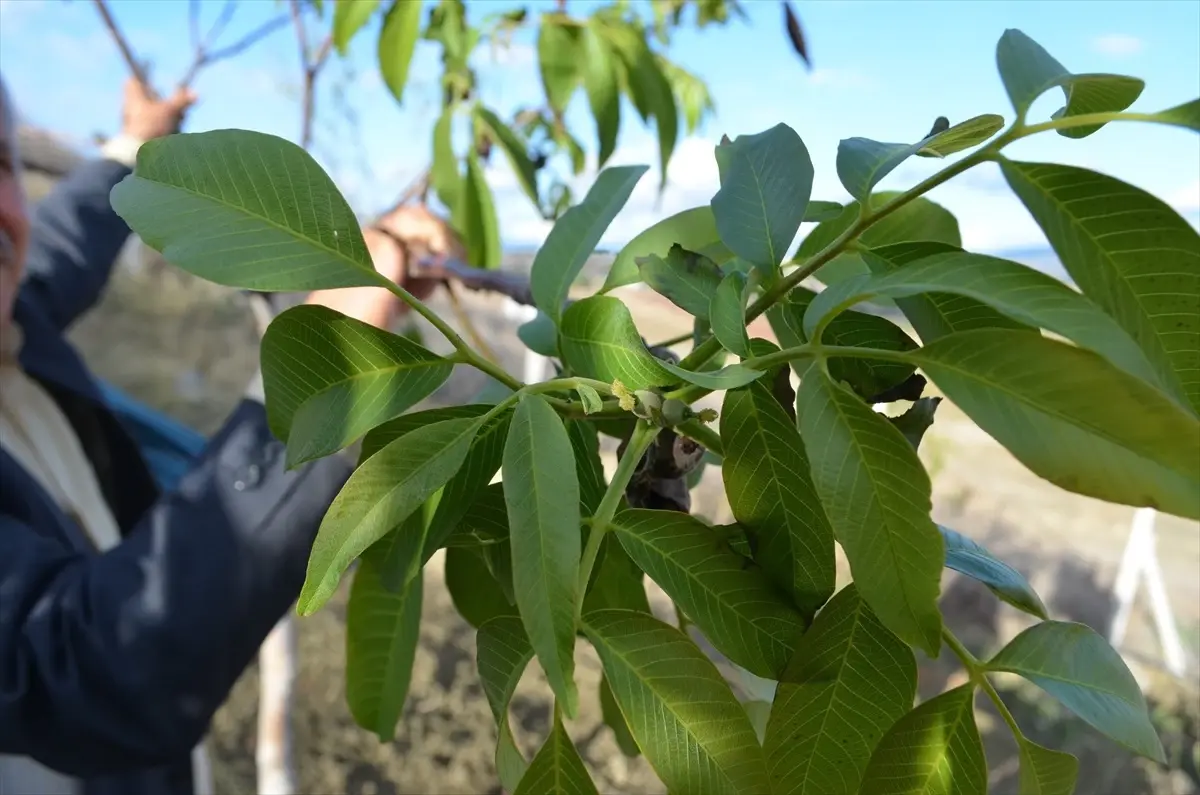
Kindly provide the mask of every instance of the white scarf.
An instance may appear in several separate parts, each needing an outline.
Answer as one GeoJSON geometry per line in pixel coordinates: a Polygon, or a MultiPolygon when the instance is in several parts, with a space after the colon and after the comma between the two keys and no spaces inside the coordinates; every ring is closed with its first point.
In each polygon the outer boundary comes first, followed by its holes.
{"type": "MultiPolygon", "coordinates": [[[[23,341],[21,330],[14,324],[0,330],[0,444],[54,499],[59,507],[81,527],[98,552],[103,553],[121,543],[119,527],[103,496],[95,473],[70,422],[50,395],[21,369],[17,358],[23,341]]],[[[76,780],[51,770],[28,758],[0,755],[0,794],[37,792],[47,795],[74,795],[81,789],[76,780]]],[[[212,782],[208,759],[202,743],[193,751],[193,776],[196,795],[212,795],[212,782]]]]}

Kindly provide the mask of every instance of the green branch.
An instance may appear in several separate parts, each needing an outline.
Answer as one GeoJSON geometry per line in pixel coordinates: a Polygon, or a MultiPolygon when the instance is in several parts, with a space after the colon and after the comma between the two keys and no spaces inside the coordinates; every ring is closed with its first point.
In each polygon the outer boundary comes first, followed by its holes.
{"type": "Polygon", "coordinates": [[[582,555],[579,572],[578,601],[576,613],[577,621],[581,614],[583,602],[601,544],[609,529],[609,525],[619,506],[626,489],[644,454],[657,435],[659,429],[647,422],[639,421],[636,426],[623,455],[599,505],[591,519],[587,546],[582,555]]]}

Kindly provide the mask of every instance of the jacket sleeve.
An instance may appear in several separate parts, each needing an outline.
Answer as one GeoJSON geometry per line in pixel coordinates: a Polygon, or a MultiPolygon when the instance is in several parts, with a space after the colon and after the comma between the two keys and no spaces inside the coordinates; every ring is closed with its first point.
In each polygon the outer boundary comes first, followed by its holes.
{"type": "Polygon", "coordinates": [[[130,234],[130,228],[111,206],[109,196],[111,189],[132,170],[128,166],[115,160],[106,158],[85,162],[62,180],[36,207],[31,218],[30,246],[27,258],[27,280],[23,288],[60,330],[64,330],[76,319],[96,303],[104,290],[117,257],[130,234]]]}
{"type": "Polygon", "coordinates": [[[175,492],[162,498],[120,545],[101,555],[83,555],[9,516],[0,516],[0,753],[29,756],[68,775],[90,777],[165,763],[193,747],[272,627],[298,597],[315,533],[325,512],[352,469],[348,461],[338,455],[285,471],[283,447],[269,435],[263,405],[246,399],[215,438],[197,467],[186,475],[175,492]]]}

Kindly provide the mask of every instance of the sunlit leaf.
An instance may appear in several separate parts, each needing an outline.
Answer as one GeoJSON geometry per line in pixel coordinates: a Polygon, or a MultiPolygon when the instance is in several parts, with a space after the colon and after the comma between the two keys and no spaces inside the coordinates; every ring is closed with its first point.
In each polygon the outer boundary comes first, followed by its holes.
{"type": "Polygon", "coordinates": [[[601,398],[598,392],[592,387],[586,384],[578,384],[575,389],[580,398],[585,414],[590,414],[598,412],[602,410],[603,406],[601,398]]]}
{"type": "Polygon", "coordinates": [[[797,642],[796,651],[777,688],[764,743],[775,795],[854,795],[876,744],[893,724],[911,709],[916,690],[917,670],[911,649],[882,625],[859,595],[853,584],[839,592],[820,613],[807,633],[797,642]]]}
{"type": "Polygon", "coordinates": [[[813,167],[806,147],[794,130],[782,123],[759,134],[740,136],[731,143],[716,147],[716,155],[721,171],[721,188],[713,198],[711,204],[721,239],[730,250],[770,274],[782,263],[804,218],[812,187],[813,167]]]}
{"type": "Polygon", "coordinates": [[[909,355],[950,400],[1036,474],[1065,489],[1112,502],[1151,507],[1191,518],[1200,518],[1200,503],[1196,498],[1200,485],[1200,420],[1154,388],[1122,372],[1095,353],[1028,332],[984,329],[950,334],[909,355]]]}
{"type": "Polygon", "coordinates": [[[355,558],[413,513],[459,470],[480,427],[480,420],[462,417],[422,427],[396,440],[365,461],[351,476],[328,510],[318,531],[309,560],[306,578],[298,600],[297,610],[302,615],[310,615],[324,604],[336,588],[342,574],[355,558]]]}
{"type": "Polygon", "coordinates": [[[503,483],[509,519],[515,592],[522,619],[546,676],[568,717],[577,713],[578,695],[573,678],[576,605],[580,597],[577,580],[581,553],[579,485],[571,442],[563,423],[550,405],[535,395],[521,399],[511,423],[503,455],[503,483]]]}
{"type": "MultiPolygon", "coordinates": [[[[1055,114],[1055,118],[1075,116],[1083,114],[1121,111],[1129,107],[1140,95],[1144,87],[1144,81],[1135,78],[1106,74],[1071,74],[1043,48],[1020,30],[1008,29],[997,43],[996,60],[1002,81],[1020,121],[1024,122],[1027,112],[1036,99],[1056,85],[1063,89],[1066,106],[1055,114]]],[[[1099,129],[1103,124],[1060,131],[1061,135],[1077,138],[1084,137],[1099,129]]]]}
{"type": "Polygon", "coordinates": [[[936,657],[941,645],[941,616],[937,605],[944,554],[942,539],[930,517],[932,484],[912,445],[884,418],[814,364],[803,375],[797,397],[797,414],[816,489],[832,527],[845,552],[861,595],[891,632],[936,657]]]}
{"type": "Polygon", "coordinates": [[[720,430],[724,453],[722,477],[733,516],[754,533],[757,539],[757,559],[776,584],[788,595],[805,616],[811,617],[834,591],[835,573],[833,532],[815,490],[804,447],[795,423],[764,379],[741,389],[727,391],[722,408],[720,430]]]}
{"type": "Polygon", "coordinates": [[[109,197],[113,208],[148,246],[162,253],[167,261],[207,281],[235,288],[262,291],[306,291],[340,287],[384,285],[386,281],[375,271],[355,214],[327,175],[304,149],[277,136],[241,130],[220,130],[201,133],[171,135],[149,141],[139,149],[136,169],[113,188],[109,197]]]}
{"type": "MultiPolygon", "coordinates": [[[[346,612],[346,698],[350,711],[359,725],[374,732],[383,743],[392,740],[407,696],[419,636],[423,583],[419,568],[410,584],[397,594],[381,585],[378,567],[380,562],[370,550],[355,573],[346,612]]],[[[377,554],[386,554],[386,548],[377,554]]]]}
{"type": "Polygon", "coordinates": [[[380,71],[385,84],[397,102],[402,102],[411,62],[421,27],[421,4],[400,0],[394,0],[383,21],[378,43],[378,59],[380,71]]]}
{"type": "Polygon", "coordinates": [[[1011,566],[995,557],[986,549],[974,541],[949,528],[939,525],[945,543],[946,555],[946,567],[968,576],[984,584],[1000,599],[1027,613],[1042,619],[1048,618],[1045,605],[1023,575],[1011,566]]]}
{"type": "Polygon", "coordinates": [[[763,578],[761,572],[719,540],[708,526],[684,513],[655,510],[629,510],[618,514],[611,524],[633,561],[659,585],[724,656],[760,677],[777,679],[791,657],[795,642],[806,626],[805,619],[763,578]]]}
{"type": "Polygon", "coordinates": [[[598,653],[611,689],[639,747],[669,791],[718,795],[738,793],[757,795],[769,791],[765,760],[752,726],[744,711],[711,661],[684,634],[648,615],[624,610],[602,610],[584,614],[583,628],[598,653]]]}
{"type": "Polygon", "coordinates": [[[975,721],[973,699],[975,685],[971,683],[948,691],[923,703],[892,726],[873,753],[862,780],[860,793],[875,795],[975,795],[988,791],[988,774],[982,741],[975,721]]]}
{"type": "Polygon", "coordinates": [[[531,267],[531,290],[538,308],[557,322],[561,316],[570,287],[610,224],[625,204],[637,183],[647,170],[646,166],[622,166],[609,168],[601,172],[581,203],[569,209],[555,224],[537,254],[531,267]]]}
{"type": "Polygon", "coordinates": [[[508,711],[510,702],[523,673],[534,654],[519,617],[498,617],[480,626],[476,636],[477,664],[481,684],[499,730],[496,754],[496,768],[504,789],[514,792],[527,767],[526,761],[513,742],[508,711]]]}
{"type": "Polygon", "coordinates": [[[991,659],[986,666],[988,670],[1015,673],[1029,680],[1056,698],[1086,722],[1133,752],[1163,764],[1166,760],[1162,745],[1151,722],[1145,700],[1138,684],[1119,655],[1104,638],[1085,625],[1067,622],[1045,621],[1022,632],[991,659]]]}
{"type": "Polygon", "coordinates": [[[616,65],[608,43],[594,26],[588,26],[583,33],[585,54],[583,66],[583,81],[597,129],[598,151],[598,168],[603,168],[615,149],[620,123],[620,96],[616,65]]]}
{"type": "Polygon", "coordinates": [[[542,83],[549,106],[559,115],[563,114],[571,97],[580,84],[582,62],[579,55],[583,30],[560,13],[546,13],[542,16],[537,39],[537,50],[542,83]]]}
{"type": "Polygon", "coordinates": [[[401,414],[436,390],[451,375],[452,363],[405,339],[320,305],[301,305],[285,311],[272,322],[262,340],[263,381],[272,433],[287,443],[288,464],[294,465],[338,451],[374,427],[401,414]]]}
{"type": "Polygon", "coordinates": [[[923,140],[917,156],[942,158],[975,146],[989,139],[1004,126],[1004,118],[995,114],[983,114],[964,121],[923,140]]]}
{"type": "Polygon", "coordinates": [[[660,221],[637,235],[618,253],[607,276],[601,292],[606,292],[617,287],[638,282],[641,278],[637,264],[637,259],[650,255],[665,257],[676,243],[683,249],[711,259],[719,265],[729,260],[733,255],[720,240],[711,207],[705,206],[683,211],[660,221]]]}
{"type": "Polygon", "coordinates": [[[1141,347],[1169,391],[1184,397],[1193,409],[1200,413],[1200,234],[1166,203],[1137,187],[1108,176],[1072,166],[1004,161],[1000,165],[1007,181],[1046,234],[1059,260],[1083,293],[1113,317],[1141,347]]]}
{"type": "Polygon", "coordinates": [[[696,317],[707,319],[712,298],[722,280],[722,274],[718,265],[703,255],[688,251],[675,243],[670,249],[665,258],[652,254],[637,258],[637,263],[642,281],[680,308],[696,317]]]}
{"type": "Polygon", "coordinates": [[[1078,775],[1079,761],[1070,754],[1045,748],[1025,738],[1018,738],[1020,767],[1018,788],[1021,795],[1070,795],[1074,793],[1078,775]]]}
{"type": "Polygon", "coordinates": [[[334,9],[332,34],[334,43],[340,55],[345,56],[348,51],[348,46],[351,40],[369,20],[380,4],[380,0],[338,0],[334,9]]]}
{"type": "Polygon", "coordinates": [[[1200,132],[1200,98],[1154,114],[1155,120],[1162,123],[1178,126],[1200,132]]]}
{"type": "Polygon", "coordinates": [[[463,227],[468,263],[474,267],[488,269],[498,268],[503,258],[497,217],[491,190],[476,152],[472,150],[467,156],[466,177],[462,184],[458,218],[463,227]]]}
{"type": "Polygon", "coordinates": [[[630,389],[642,389],[667,383],[674,380],[647,349],[626,306],[618,299],[606,296],[594,296],[574,303],[563,313],[559,341],[564,361],[578,374],[609,383],[617,379],[630,389]]]}
{"type": "Polygon", "coordinates": [[[744,358],[749,356],[749,339],[744,318],[745,304],[743,294],[746,284],[746,278],[743,274],[735,272],[724,276],[711,298],[708,313],[714,336],[729,351],[744,358]]]}
{"type": "Polygon", "coordinates": [[[529,766],[513,795],[596,795],[597,791],[572,740],[556,714],[549,736],[529,766]]]}

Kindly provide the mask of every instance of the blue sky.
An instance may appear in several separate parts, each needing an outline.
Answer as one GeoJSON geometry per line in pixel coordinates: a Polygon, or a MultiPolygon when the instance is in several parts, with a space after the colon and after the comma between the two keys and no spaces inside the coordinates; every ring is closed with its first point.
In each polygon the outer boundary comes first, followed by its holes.
{"type": "MultiPolygon", "coordinates": [[[[782,121],[798,130],[816,163],[814,198],[846,200],[833,168],[837,140],[854,135],[899,142],[918,139],[939,114],[955,122],[982,113],[1012,114],[995,69],[995,42],[1006,28],[1021,28],[1074,72],[1116,72],[1144,78],[1148,87],[1134,108],[1154,111],[1200,97],[1200,4],[1193,0],[1005,1],[804,0],[795,4],[805,27],[815,68],[807,72],[783,37],[781,6],[774,0],[747,0],[750,20],[677,35],[669,57],[707,80],[718,111],[696,134],[680,142],[670,169],[668,191],[658,200],[656,170],[646,176],[603,242],[618,245],[659,217],[707,202],[718,186],[712,148],[722,134],[755,133],[782,121]]],[[[330,64],[319,100],[329,122],[319,127],[316,155],[360,211],[370,212],[386,205],[429,161],[429,132],[438,112],[438,48],[419,43],[404,107],[397,107],[383,87],[373,61],[377,23],[357,38],[348,59],[330,64]],[[340,120],[335,87],[359,118],[358,133],[340,120]]],[[[86,148],[92,132],[115,132],[125,69],[90,2],[54,0],[0,0],[0,67],[25,117],[86,148]]],[[[1007,153],[1018,159],[1066,162],[1103,171],[1154,192],[1200,224],[1200,151],[1195,134],[1176,128],[1122,123],[1077,142],[1049,134],[1011,146],[1007,153]]],[[[295,39],[287,26],[254,49],[204,72],[195,86],[202,99],[189,118],[188,130],[241,127],[297,138],[299,78],[295,39]]],[[[930,194],[958,215],[967,247],[992,252],[1040,248],[1045,240],[992,165],[978,168],[930,194]]],[[[191,58],[187,35],[187,3],[182,0],[110,0],[112,10],[135,50],[153,63],[157,84],[165,89],[183,74],[191,58]]],[[[541,90],[530,39],[519,36],[506,52],[477,52],[484,100],[503,115],[524,104],[540,103],[541,90]]],[[[548,230],[519,191],[501,157],[489,169],[507,245],[536,244],[548,230]]],[[[627,105],[615,163],[656,163],[656,141],[627,105]]],[[[223,41],[228,42],[284,9],[275,0],[244,0],[223,41]]],[[[897,169],[879,187],[905,188],[941,167],[937,161],[916,158],[897,169]]],[[[595,135],[582,91],[569,110],[578,135],[593,156],[595,135]]],[[[506,0],[467,0],[473,17],[518,6],[506,0]]],[[[1062,103],[1048,94],[1035,105],[1030,118],[1047,117],[1062,103]]],[[[205,21],[217,14],[221,0],[205,0],[205,21]]],[[[569,0],[568,9],[583,14],[596,3],[569,0]]],[[[577,183],[583,191],[595,175],[588,171],[577,183]]],[[[552,7],[550,3],[529,2],[531,10],[552,7]]]]}

